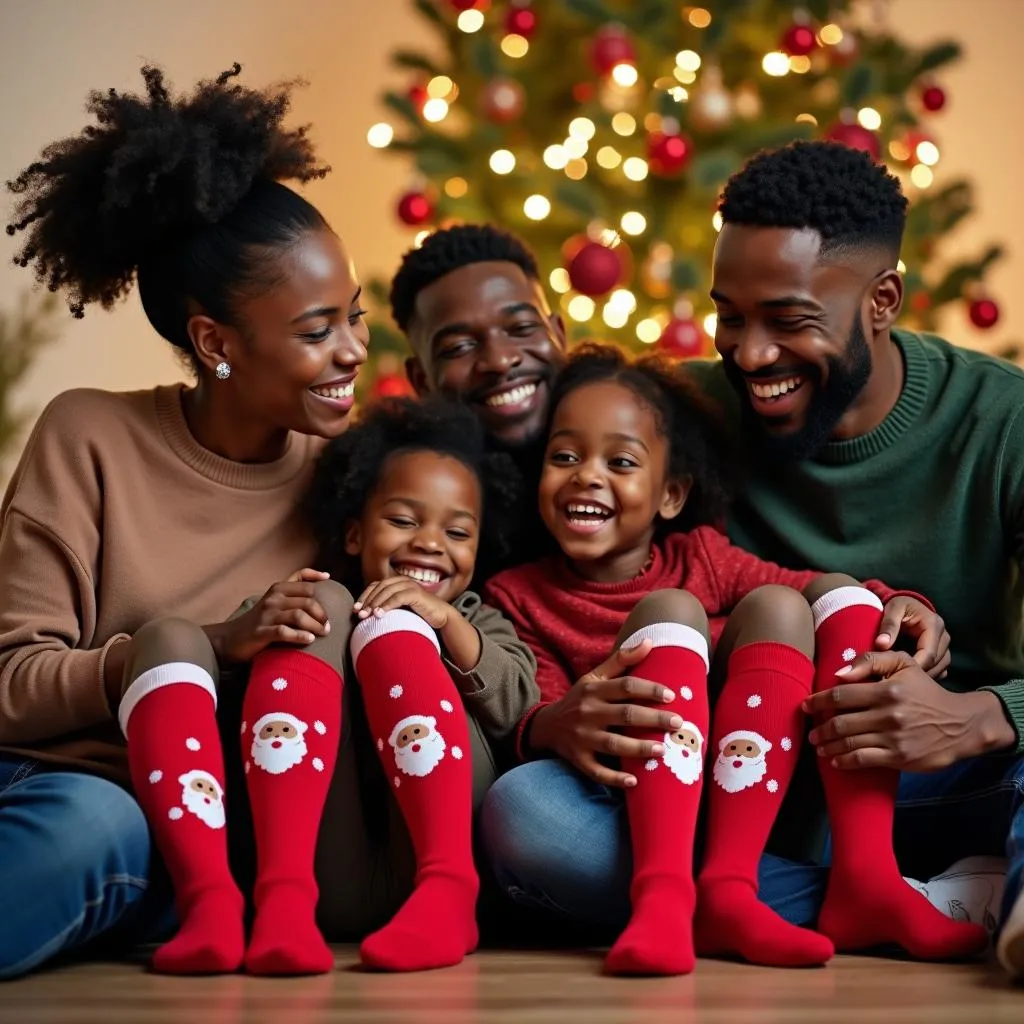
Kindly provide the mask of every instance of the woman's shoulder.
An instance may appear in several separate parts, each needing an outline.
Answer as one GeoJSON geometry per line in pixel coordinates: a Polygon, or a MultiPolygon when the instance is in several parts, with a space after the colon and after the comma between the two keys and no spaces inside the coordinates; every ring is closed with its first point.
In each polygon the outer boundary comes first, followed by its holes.
{"type": "Polygon", "coordinates": [[[165,392],[176,393],[181,387],[172,385],[138,391],[118,392],[87,388],[77,388],[60,393],[50,401],[39,416],[34,432],[36,436],[62,436],[70,441],[82,443],[101,435],[113,427],[123,428],[130,424],[156,426],[155,412],[158,399],[165,392]]]}

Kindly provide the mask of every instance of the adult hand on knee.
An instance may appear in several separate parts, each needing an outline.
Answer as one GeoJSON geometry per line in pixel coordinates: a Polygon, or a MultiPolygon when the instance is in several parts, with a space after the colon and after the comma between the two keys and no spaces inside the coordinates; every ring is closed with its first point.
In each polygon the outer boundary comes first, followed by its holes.
{"type": "Polygon", "coordinates": [[[984,691],[961,693],[947,691],[926,674],[914,658],[904,652],[868,652],[837,672],[840,684],[812,695],[802,706],[818,723],[809,735],[821,758],[830,758],[838,769],[883,768],[918,772],[937,771],[963,759],[1013,746],[1017,739],[997,695],[984,691]]]}
{"type": "Polygon", "coordinates": [[[951,660],[949,651],[951,638],[940,615],[921,601],[908,595],[901,595],[891,599],[885,606],[875,647],[882,651],[889,651],[901,634],[915,638],[918,644],[913,660],[934,679],[942,679],[946,674],[951,660]]]}
{"type": "Polygon", "coordinates": [[[635,776],[603,766],[597,759],[598,754],[645,759],[661,756],[664,751],[660,744],[628,737],[611,730],[624,727],[645,728],[667,732],[682,727],[682,719],[677,715],[635,702],[668,703],[675,699],[673,692],[656,683],[624,674],[628,668],[641,662],[651,651],[650,641],[646,640],[631,649],[619,649],[604,662],[577,682],[564,697],[538,711],[531,726],[530,738],[531,746],[552,751],[594,780],[605,785],[624,788],[636,785],[635,776]]]}
{"type": "Polygon", "coordinates": [[[249,611],[227,622],[205,627],[219,662],[238,663],[248,662],[270,645],[279,643],[306,646],[330,632],[330,623],[327,614],[315,597],[315,583],[330,578],[328,573],[305,568],[291,575],[285,582],[274,583],[249,611]]]}

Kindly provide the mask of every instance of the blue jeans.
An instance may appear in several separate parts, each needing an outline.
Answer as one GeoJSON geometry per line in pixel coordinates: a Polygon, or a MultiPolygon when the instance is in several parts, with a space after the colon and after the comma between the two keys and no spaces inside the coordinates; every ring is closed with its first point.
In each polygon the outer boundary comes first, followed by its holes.
{"type": "Polygon", "coordinates": [[[102,937],[125,949],[137,941],[152,941],[172,923],[166,895],[151,892],[151,842],[144,814],[132,796],[112,782],[81,773],[57,770],[30,759],[0,753],[0,979],[15,978],[60,954],[74,951],[102,937]]]}
{"type": "MultiPolygon", "coordinates": [[[[499,885],[517,904],[543,910],[569,922],[618,932],[626,925],[630,911],[629,892],[632,866],[624,792],[599,785],[560,760],[544,760],[518,766],[495,783],[486,798],[481,817],[482,842],[499,885]]],[[[894,829],[895,850],[902,870],[908,877],[929,878],[963,857],[981,854],[1007,856],[1010,862],[1003,906],[1004,917],[1012,906],[1024,882],[1024,762],[1015,756],[994,756],[963,761],[937,773],[901,776],[894,829]]],[[[759,898],[791,923],[811,927],[817,919],[827,883],[828,867],[795,862],[765,853],[759,865],[759,898]]]]}

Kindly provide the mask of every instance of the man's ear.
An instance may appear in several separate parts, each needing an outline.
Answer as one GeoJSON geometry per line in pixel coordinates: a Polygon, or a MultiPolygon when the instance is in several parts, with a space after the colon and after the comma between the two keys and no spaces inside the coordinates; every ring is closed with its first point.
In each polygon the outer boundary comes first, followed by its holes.
{"type": "Polygon", "coordinates": [[[363,544],[361,523],[357,520],[353,520],[346,526],[345,537],[345,549],[347,555],[354,556],[360,556],[363,544]]]}
{"type": "Polygon", "coordinates": [[[426,373],[418,357],[414,356],[410,356],[406,361],[405,366],[407,377],[414,390],[418,397],[423,397],[430,393],[430,389],[426,373]]]}
{"type": "Polygon", "coordinates": [[[689,494],[692,488],[693,479],[690,475],[680,479],[670,479],[666,484],[662,502],[659,508],[658,512],[662,519],[671,520],[675,518],[682,512],[689,494]]]}
{"type": "Polygon", "coordinates": [[[875,335],[888,331],[898,319],[902,306],[904,294],[904,283],[902,275],[894,268],[881,274],[873,285],[870,297],[871,305],[869,312],[869,320],[872,331],[875,335]]]}

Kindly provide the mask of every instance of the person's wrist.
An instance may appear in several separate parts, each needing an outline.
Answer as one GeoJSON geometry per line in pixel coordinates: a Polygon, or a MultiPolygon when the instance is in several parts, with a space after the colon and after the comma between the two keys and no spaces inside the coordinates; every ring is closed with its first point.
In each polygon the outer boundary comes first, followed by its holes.
{"type": "Polygon", "coordinates": [[[527,749],[538,752],[543,752],[554,749],[550,741],[548,725],[550,721],[551,711],[554,705],[550,704],[541,707],[532,715],[527,727],[525,738],[525,745],[527,749]]]}
{"type": "Polygon", "coordinates": [[[967,710],[968,733],[968,748],[964,756],[971,756],[1002,751],[1015,746],[1017,738],[1015,728],[1008,718],[1003,703],[996,694],[990,691],[977,691],[960,695],[967,710]]]}

